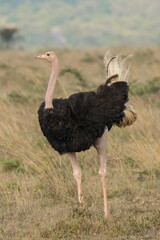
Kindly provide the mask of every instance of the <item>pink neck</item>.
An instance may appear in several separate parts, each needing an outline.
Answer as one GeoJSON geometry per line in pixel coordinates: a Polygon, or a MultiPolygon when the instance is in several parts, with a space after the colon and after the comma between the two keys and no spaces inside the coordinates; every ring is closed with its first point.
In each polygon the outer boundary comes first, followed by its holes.
{"type": "Polygon", "coordinates": [[[50,77],[46,93],[45,98],[45,109],[48,108],[53,108],[52,99],[53,101],[53,93],[55,88],[58,72],[58,60],[57,57],[54,61],[53,63],[52,61],[52,68],[50,77]]]}

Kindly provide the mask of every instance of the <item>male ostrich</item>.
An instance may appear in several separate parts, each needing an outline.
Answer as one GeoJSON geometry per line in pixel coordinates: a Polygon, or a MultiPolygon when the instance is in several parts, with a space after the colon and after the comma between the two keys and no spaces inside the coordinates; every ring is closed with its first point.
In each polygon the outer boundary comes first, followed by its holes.
{"type": "Polygon", "coordinates": [[[106,70],[107,80],[104,85],[100,86],[96,91],[82,92],[76,93],[65,99],[52,99],[56,83],[58,72],[58,65],[59,67],[58,59],[55,53],[50,51],[36,57],[39,59],[46,59],[51,63],[52,69],[45,97],[45,101],[41,104],[38,113],[40,126],[44,135],[53,148],[61,154],[67,153],[70,159],[73,170],[73,174],[77,184],[78,200],[79,204],[83,202],[81,181],[82,175],[81,170],[76,158],[76,152],[88,150],[93,145],[97,151],[100,163],[99,174],[101,178],[104,202],[104,214],[106,218],[108,214],[106,186],[106,160],[105,156],[106,144],[106,138],[113,125],[117,125],[120,127],[131,125],[136,119],[136,113],[132,107],[125,104],[128,102],[128,84],[126,80],[128,75],[128,71],[124,71],[124,64],[125,60],[122,60],[120,56],[112,57],[110,53],[105,55],[104,60],[106,70]]]}

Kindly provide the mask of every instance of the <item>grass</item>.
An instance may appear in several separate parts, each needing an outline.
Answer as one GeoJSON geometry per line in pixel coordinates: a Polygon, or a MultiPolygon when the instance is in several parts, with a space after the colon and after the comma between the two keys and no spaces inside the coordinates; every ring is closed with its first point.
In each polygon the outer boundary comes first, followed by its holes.
{"type": "Polygon", "coordinates": [[[141,95],[139,96],[147,94],[156,93],[160,91],[160,78],[158,77],[156,77],[151,80],[147,81],[147,83],[143,84],[138,84],[136,81],[131,84],[131,88],[130,89],[132,94],[137,95],[141,95]]]}
{"type": "MultiPolygon", "coordinates": [[[[115,52],[131,53],[133,51],[135,58],[132,65],[130,85],[135,87],[133,93],[131,89],[130,101],[138,111],[138,120],[133,126],[123,129],[113,128],[109,135],[107,155],[107,179],[110,216],[106,221],[103,217],[103,203],[100,180],[98,174],[98,165],[97,156],[94,148],[78,154],[78,159],[83,171],[83,179],[84,203],[81,207],[77,203],[76,185],[73,178],[71,166],[67,156],[59,156],[49,145],[40,132],[37,119],[37,110],[44,97],[50,70],[49,64],[45,62],[34,60],[36,53],[22,52],[16,52],[2,51],[1,55],[0,66],[7,66],[0,69],[1,86],[0,91],[0,110],[1,114],[0,123],[0,212],[0,240],[41,240],[45,239],[54,240],[62,239],[69,240],[91,240],[129,240],[156,240],[160,238],[159,224],[160,220],[159,186],[160,182],[160,127],[159,80],[154,80],[160,78],[159,61],[160,63],[159,47],[149,50],[139,50],[125,49],[115,50],[115,52]],[[145,55],[151,53],[149,61],[145,55]],[[144,92],[139,91],[142,87],[144,92]]],[[[103,65],[99,56],[103,55],[104,51],[87,50],[87,52],[75,50],[57,50],[61,65],[63,74],[59,77],[56,88],[55,97],[65,97],[76,91],[93,89],[104,81],[105,75],[103,65]],[[83,81],[79,80],[79,76],[83,76],[83,81]]]]}
{"type": "Polygon", "coordinates": [[[1,163],[2,166],[4,171],[9,171],[16,170],[20,169],[20,165],[21,165],[20,161],[17,159],[1,159],[0,163],[1,163]]]}

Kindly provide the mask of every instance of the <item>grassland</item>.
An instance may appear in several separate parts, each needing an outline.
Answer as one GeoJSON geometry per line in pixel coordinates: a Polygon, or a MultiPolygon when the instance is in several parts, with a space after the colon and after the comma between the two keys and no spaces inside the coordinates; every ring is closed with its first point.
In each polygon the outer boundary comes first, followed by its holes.
{"type": "MultiPolygon", "coordinates": [[[[43,99],[50,71],[50,67],[48,63],[35,60],[34,56],[39,53],[33,52],[1,51],[0,68],[0,199],[0,240],[56,240],[60,239],[71,240],[129,240],[156,240],[160,239],[160,122],[160,47],[149,49],[117,49],[113,52],[134,53],[135,57],[132,64],[130,83],[130,101],[138,113],[138,120],[133,126],[123,129],[113,128],[108,139],[107,160],[107,179],[110,216],[107,220],[103,220],[103,203],[100,180],[98,174],[98,163],[96,153],[93,148],[86,152],[78,153],[78,158],[83,171],[84,205],[79,207],[77,203],[76,188],[69,160],[65,155],[61,157],[52,149],[42,135],[40,131],[37,119],[37,110],[40,103],[43,99]]],[[[83,90],[94,89],[105,80],[105,75],[102,59],[104,51],[100,50],[79,51],[78,50],[56,50],[61,64],[61,73],[57,83],[55,97],[65,97],[74,92],[83,90]]]]}

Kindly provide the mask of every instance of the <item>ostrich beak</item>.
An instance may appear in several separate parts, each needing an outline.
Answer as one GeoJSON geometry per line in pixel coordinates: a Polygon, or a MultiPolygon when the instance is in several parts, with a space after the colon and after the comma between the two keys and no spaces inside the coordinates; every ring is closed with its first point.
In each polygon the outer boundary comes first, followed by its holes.
{"type": "Polygon", "coordinates": [[[37,59],[44,59],[45,57],[45,55],[44,54],[36,56],[37,59]]]}

